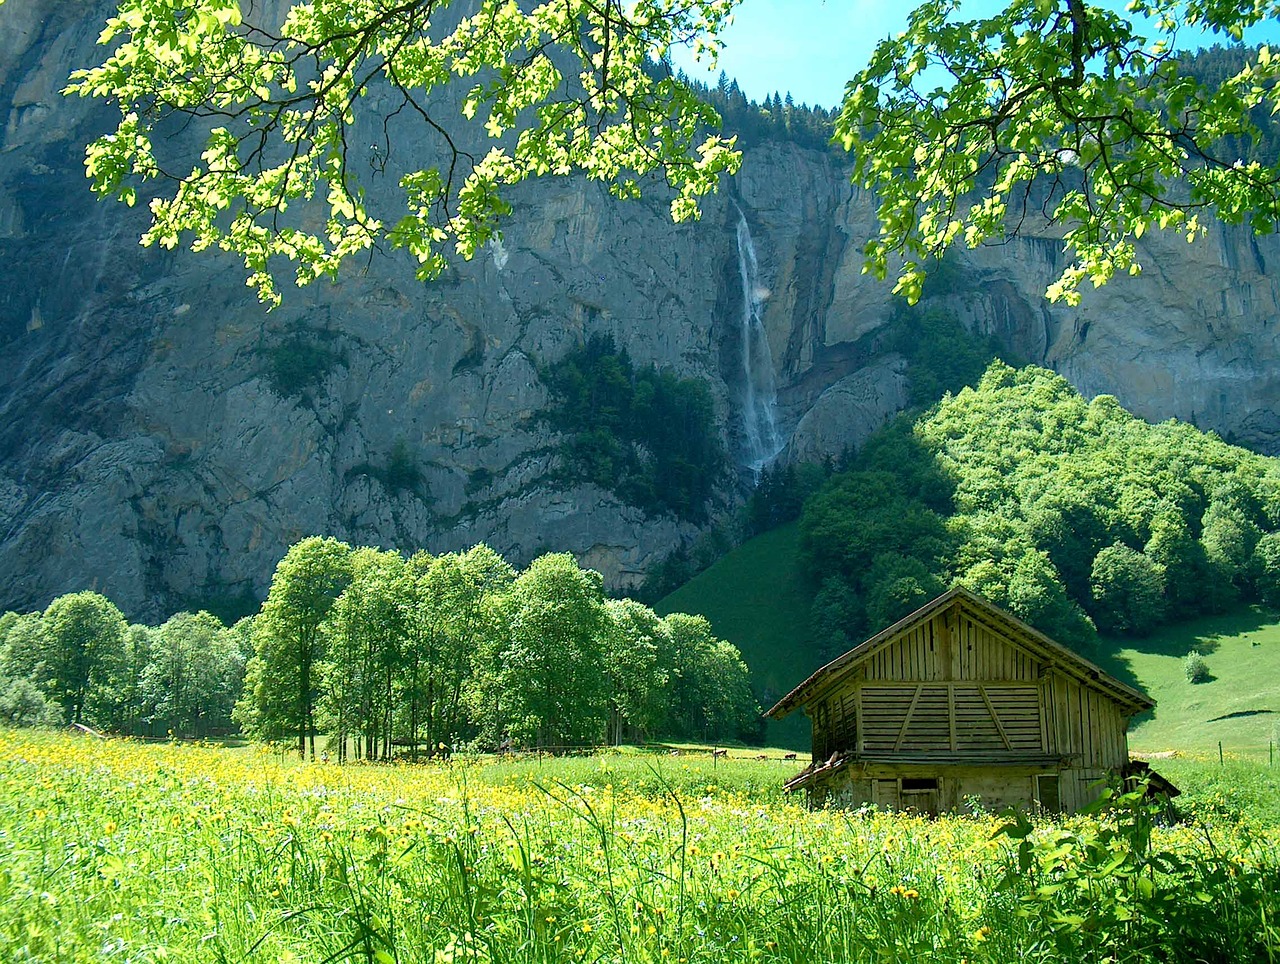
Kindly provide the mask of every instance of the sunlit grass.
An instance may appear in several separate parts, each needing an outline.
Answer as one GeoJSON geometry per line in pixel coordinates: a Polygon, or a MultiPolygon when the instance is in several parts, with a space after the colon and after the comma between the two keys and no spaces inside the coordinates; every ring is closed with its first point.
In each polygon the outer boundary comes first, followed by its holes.
{"type": "MultiPolygon", "coordinates": [[[[826,661],[808,650],[809,610],[813,588],[805,585],[799,562],[799,524],[789,523],[747,541],[654,606],[659,613],[682,612],[701,614],[709,619],[716,634],[737,646],[750,670],[754,688],[766,709],[826,661]]],[[[782,720],[766,722],[766,742],[807,750],[809,743],[809,721],[799,713],[782,720]]]]}
{"type": "MultiPolygon", "coordinates": [[[[1001,820],[987,815],[933,819],[879,813],[813,812],[756,784],[756,774],[787,769],[773,761],[645,760],[636,755],[551,761],[464,761],[420,766],[301,764],[253,749],[153,745],[0,731],[0,960],[500,962],[957,961],[1061,960],[1062,949],[1045,929],[1080,912],[1075,888],[1053,897],[1050,882],[1087,863],[1088,844],[1107,824],[1086,818],[1035,827],[1033,867],[1018,875],[1016,842],[993,836],[1001,820]]],[[[1191,880],[1211,901],[1253,892],[1277,880],[1276,839],[1233,818],[1216,827],[1185,826],[1156,831],[1160,847],[1196,860],[1191,880]]],[[[1119,864],[1087,885],[1101,893],[1099,908],[1137,901],[1137,921],[1098,920],[1063,936],[1077,959],[1097,959],[1132,943],[1129,960],[1160,960],[1138,937],[1167,923],[1141,911],[1142,896],[1119,864]]],[[[1269,939],[1256,914],[1280,912],[1279,895],[1262,909],[1242,908],[1226,933],[1248,960],[1269,939]]],[[[1191,886],[1174,875],[1160,885],[1175,897],[1191,886]]]]}
{"type": "Polygon", "coordinates": [[[1129,737],[1131,749],[1144,752],[1177,750],[1195,755],[1216,755],[1219,741],[1227,752],[1266,760],[1269,742],[1275,741],[1280,728],[1280,623],[1274,613],[1254,607],[1228,614],[1165,627],[1143,640],[1102,640],[1102,649],[1116,653],[1112,661],[1103,665],[1136,682],[1158,702],[1154,712],[1134,721],[1129,737]],[[1184,674],[1184,659],[1192,648],[1205,655],[1211,678],[1206,682],[1190,684],[1184,674]]]}

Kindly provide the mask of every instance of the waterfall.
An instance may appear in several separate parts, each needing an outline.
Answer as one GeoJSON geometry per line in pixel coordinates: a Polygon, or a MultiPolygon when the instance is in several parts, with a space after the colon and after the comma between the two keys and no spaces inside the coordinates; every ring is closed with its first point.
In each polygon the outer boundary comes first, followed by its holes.
{"type": "Polygon", "coordinates": [[[744,390],[743,421],[746,444],[747,465],[757,479],[761,471],[781,450],[785,444],[779,435],[776,419],[776,386],[772,354],[761,315],[764,300],[768,293],[759,282],[757,258],[749,227],[744,214],[739,207],[736,233],[742,297],[740,332],[744,390]]]}

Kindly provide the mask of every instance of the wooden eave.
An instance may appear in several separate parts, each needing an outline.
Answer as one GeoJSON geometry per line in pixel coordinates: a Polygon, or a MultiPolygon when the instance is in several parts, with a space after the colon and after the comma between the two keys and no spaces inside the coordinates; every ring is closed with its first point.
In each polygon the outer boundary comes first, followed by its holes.
{"type": "Polygon", "coordinates": [[[1037,659],[1048,662],[1087,686],[1103,693],[1119,704],[1130,715],[1156,706],[1147,695],[1116,679],[1096,665],[980,596],[961,586],[956,586],[819,669],[780,700],[763,715],[773,719],[781,719],[798,707],[812,703],[828,689],[836,685],[880,649],[933,617],[956,602],[968,617],[990,629],[1037,659]]]}
{"type": "Polygon", "coordinates": [[[1121,771],[1122,776],[1127,779],[1139,779],[1147,781],[1147,791],[1149,796],[1164,796],[1170,799],[1181,795],[1181,791],[1168,780],[1151,768],[1148,762],[1141,760],[1131,760],[1121,771]]]}

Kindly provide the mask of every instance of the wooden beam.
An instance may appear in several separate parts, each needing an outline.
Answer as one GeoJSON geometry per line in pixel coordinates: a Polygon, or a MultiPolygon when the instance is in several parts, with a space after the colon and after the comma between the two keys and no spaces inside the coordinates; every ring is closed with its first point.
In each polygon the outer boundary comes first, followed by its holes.
{"type": "Polygon", "coordinates": [[[958,675],[953,664],[954,656],[951,629],[949,623],[951,613],[944,613],[934,621],[937,625],[939,641],[938,653],[936,658],[941,667],[941,678],[945,680],[955,679],[958,675]]]}
{"type": "Polygon", "coordinates": [[[904,741],[915,710],[924,688],[924,684],[922,683],[917,686],[894,746],[894,751],[899,750],[904,741]]]}
{"type": "Polygon", "coordinates": [[[1042,674],[1037,689],[1038,694],[1041,737],[1041,748],[1043,752],[1049,752],[1050,746],[1049,716],[1051,707],[1051,680],[1049,674],[1042,674]]]}
{"type": "Polygon", "coordinates": [[[855,725],[855,746],[857,753],[865,752],[865,745],[862,696],[863,692],[861,681],[855,687],[854,693],[855,725]]]}
{"type": "Polygon", "coordinates": [[[948,683],[947,687],[949,738],[950,748],[952,752],[958,751],[956,719],[955,683],[948,683]]]}
{"type": "Polygon", "coordinates": [[[979,684],[978,689],[995,725],[999,735],[1005,746],[1006,750],[1012,750],[1012,746],[996,710],[988,695],[985,687],[979,684]]]}

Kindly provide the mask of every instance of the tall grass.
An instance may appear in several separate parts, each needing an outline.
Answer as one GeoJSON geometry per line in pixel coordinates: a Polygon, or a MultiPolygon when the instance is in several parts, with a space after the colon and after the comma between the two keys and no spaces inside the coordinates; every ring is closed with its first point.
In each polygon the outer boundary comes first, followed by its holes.
{"type": "Polygon", "coordinates": [[[482,763],[427,767],[288,765],[256,752],[0,733],[0,958],[7,960],[406,962],[591,962],[855,961],[1176,960],[1190,928],[1206,929],[1222,960],[1265,960],[1280,950],[1273,922],[1280,911],[1277,838],[1237,821],[1158,829],[1134,807],[1057,823],[1011,822],[988,816],[931,819],[874,813],[808,812],[796,804],[706,783],[687,785],[659,776],[651,787],[547,768],[544,780],[504,774],[482,763]]]}

